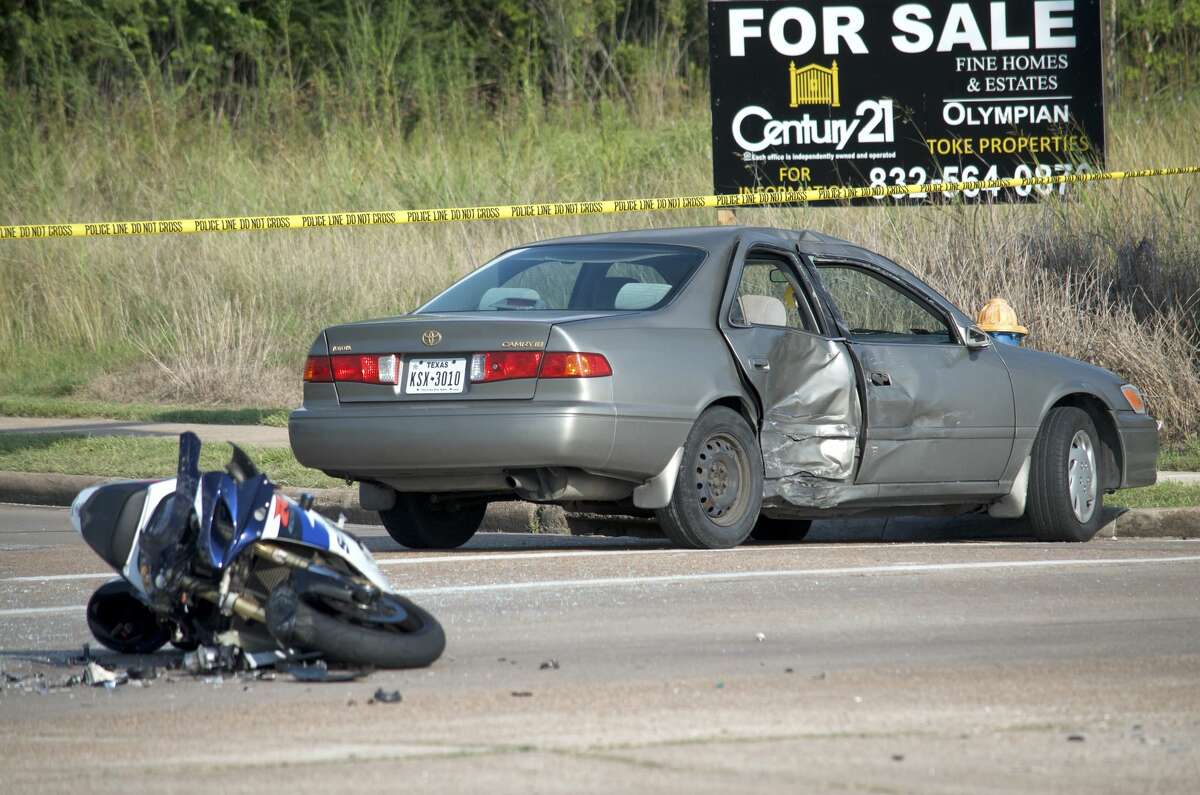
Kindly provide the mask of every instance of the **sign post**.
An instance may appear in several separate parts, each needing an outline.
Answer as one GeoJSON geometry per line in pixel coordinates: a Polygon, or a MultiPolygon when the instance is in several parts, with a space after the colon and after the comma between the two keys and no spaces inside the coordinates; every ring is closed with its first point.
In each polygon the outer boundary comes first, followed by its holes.
{"type": "MultiPolygon", "coordinates": [[[[1100,0],[931,0],[924,3],[870,0],[709,0],[714,189],[717,194],[800,189],[817,186],[881,186],[1049,176],[1103,169],[1105,145],[1100,0]]],[[[854,200],[858,204],[918,204],[933,201],[1027,201],[1067,190],[1065,184],[854,200]]]]}

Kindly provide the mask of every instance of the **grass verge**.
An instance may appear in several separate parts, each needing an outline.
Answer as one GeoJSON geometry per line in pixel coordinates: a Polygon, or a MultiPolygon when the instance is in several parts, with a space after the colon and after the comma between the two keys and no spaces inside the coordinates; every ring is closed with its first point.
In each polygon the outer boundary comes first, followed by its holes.
{"type": "Polygon", "coordinates": [[[1121,490],[1105,498],[1105,504],[1112,507],[1137,508],[1176,508],[1200,506],[1200,485],[1174,482],[1163,482],[1149,487],[1121,490]]]}
{"type": "MultiPolygon", "coordinates": [[[[55,434],[0,434],[0,471],[8,471],[107,476],[118,478],[152,478],[173,476],[176,470],[178,441],[168,438],[90,436],[55,434]]],[[[258,466],[278,484],[303,488],[333,488],[344,484],[317,471],[300,466],[288,448],[249,446],[244,448],[258,466]]],[[[222,469],[229,458],[231,448],[225,443],[209,443],[202,448],[201,469],[207,471],[222,469]]]]}
{"type": "Polygon", "coordinates": [[[1170,471],[1200,471],[1200,437],[1192,437],[1177,445],[1165,446],[1160,452],[1158,462],[1158,469],[1170,471]]]}
{"type": "Polygon", "coordinates": [[[66,418],[102,418],[140,422],[156,422],[245,425],[265,425],[275,427],[286,427],[289,410],[282,408],[238,408],[116,403],[105,401],[87,401],[61,398],[30,396],[0,396],[0,416],[66,418]]]}

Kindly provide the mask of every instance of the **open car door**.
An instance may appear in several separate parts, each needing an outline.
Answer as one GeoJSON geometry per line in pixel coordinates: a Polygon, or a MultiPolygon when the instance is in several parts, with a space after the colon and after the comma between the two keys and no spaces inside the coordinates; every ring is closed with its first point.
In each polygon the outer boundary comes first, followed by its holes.
{"type": "Polygon", "coordinates": [[[812,308],[812,294],[795,254],[748,235],[739,246],[730,277],[731,287],[721,308],[720,327],[736,357],[742,372],[759,397],[762,422],[760,441],[764,462],[764,500],[769,506],[773,499],[801,507],[824,508],[836,506],[854,479],[861,412],[854,365],[843,342],[823,336],[812,308]]]}

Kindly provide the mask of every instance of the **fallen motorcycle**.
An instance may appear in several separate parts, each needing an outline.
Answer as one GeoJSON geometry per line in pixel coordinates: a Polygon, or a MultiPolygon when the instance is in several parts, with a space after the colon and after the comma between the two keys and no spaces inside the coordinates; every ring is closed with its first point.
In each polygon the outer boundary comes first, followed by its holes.
{"type": "Polygon", "coordinates": [[[151,653],[169,642],[184,650],[216,646],[233,647],[247,653],[275,650],[275,655],[319,655],[331,661],[386,668],[424,667],[438,659],[445,647],[444,630],[433,616],[394,590],[360,540],[312,510],[312,498],[288,499],[236,445],[225,472],[199,472],[200,440],[190,432],[180,436],[177,476],[167,480],[119,482],[89,488],[78,494],[71,508],[72,523],[88,544],[122,576],[96,590],[87,607],[88,624],[97,641],[119,653],[151,653]]]}

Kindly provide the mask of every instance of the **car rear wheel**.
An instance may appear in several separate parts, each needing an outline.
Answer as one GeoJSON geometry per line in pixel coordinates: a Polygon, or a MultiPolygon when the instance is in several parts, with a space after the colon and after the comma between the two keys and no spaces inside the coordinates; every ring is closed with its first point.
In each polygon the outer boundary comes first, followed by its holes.
{"type": "Polygon", "coordinates": [[[727,408],[715,406],[702,414],[693,427],[686,443],[680,469],[670,504],[655,512],[664,533],[678,545],[691,548],[710,549],[735,547],[746,540],[755,524],[761,507],[763,483],[763,463],[755,435],[742,416],[727,408]]]}
{"type": "Polygon", "coordinates": [[[793,520],[785,519],[777,519],[765,516],[760,516],[751,533],[752,538],[758,541],[769,542],[797,542],[803,540],[810,530],[812,521],[804,519],[793,520]]]}
{"type": "Polygon", "coordinates": [[[456,548],[464,544],[475,534],[482,522],[487,506],[486,502],[435,501],[430,494],[399,493],[392,509],[379,511],[380,519],[391,537],[403,546],[419,549],[447,549],[456,548]]]}
{"type": "Polygon", "coordinates": [[[1091,539],[1100,528],[1103,510],[1102,472],[1098,433],[1089,415],[1083,410],[1072,407],[1060,407],[1050,410],[1040,429],[1032,450],[1027,515],[1037,537],[1044,541],[1081,542],[1091,539]]]}

